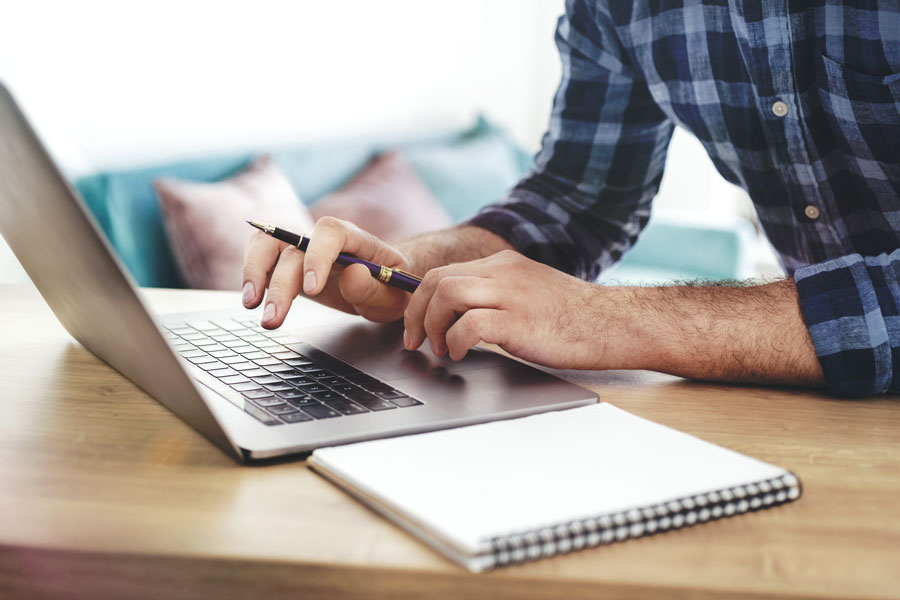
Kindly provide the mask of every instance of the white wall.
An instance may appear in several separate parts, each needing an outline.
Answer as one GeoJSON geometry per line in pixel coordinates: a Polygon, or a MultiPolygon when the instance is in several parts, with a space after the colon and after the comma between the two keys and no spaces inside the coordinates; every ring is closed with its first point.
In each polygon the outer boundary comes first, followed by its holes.
{"type": "MultiPolygon", "coordinates": [[[[10,85],[65,170],[73,176],[98,169],[296,141],[459,126],[481,111],[503,126],[526,148],[535,151],[546,124],[560,69],[553,34],[563,0],[457,0],[451,3],[416,0],[277,1],[137,1],[89,0],[78,2],[0,0],[0,78],[10,85]]],[[[667,173],[660,206],[734,212],[743,199],[715,175],[699,144],[678,133],[673,143],[672,174],[667,173]]],[[[7,249],[0,246],[0,280],[22,279],[7,249]]]]}

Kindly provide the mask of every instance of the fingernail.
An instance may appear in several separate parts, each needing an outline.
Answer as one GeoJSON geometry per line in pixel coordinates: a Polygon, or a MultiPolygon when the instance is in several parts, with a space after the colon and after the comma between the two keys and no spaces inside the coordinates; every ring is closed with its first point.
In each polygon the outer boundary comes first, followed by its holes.
{"type": "Polygon", "coordinates": [[[311,270],[306,272],[304,280],[304,293],[311,293],[315,288],[317,284],[317,280],[316,275],[314,271],[311,270]]]}
{"type": "Polygon", "coordinates": [[[275,304],[270,302],[266,306],[262,317],[262,321],[265,322],[269,321],[275,317],[277,312],[275,304]]]}
{"type": "Polygon", "coordinates": [[[253,300],[255,296],[255,288],[252,282],[249,281],[244,284],[243,289],[242,300],[245,305],[250,304],[253,300]]]}
{"type": "Polygon", "coordinates": [[[404,330],[403,335],[403,344],[405,348],[410,349],[409,338],[409,336],[408,331],[404,330]]]}

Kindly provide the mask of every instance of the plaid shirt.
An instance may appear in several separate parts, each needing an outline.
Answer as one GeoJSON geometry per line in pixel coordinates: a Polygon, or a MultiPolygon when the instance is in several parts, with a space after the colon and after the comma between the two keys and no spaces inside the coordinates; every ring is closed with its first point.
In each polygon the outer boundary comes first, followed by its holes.
{"type": "Polygon", "coordinates": [[[857,395],[900,390],[900,244],[900,4],[895,0],[785,2],[781,0],[693,0],[650,2],[569,0],[555,36],[564,68],[547,132],[531,172],[503,200],[482,210],[471,222],[505,238],[527,256],[590,280],[621,257],[646,224],[663,172],[668,144],[675,124],[690,130],[704,145],[721,175],[750,193],[760,221],[788,273],[795,278],[803,312],[830,388],[837,393],[857,395]]]}

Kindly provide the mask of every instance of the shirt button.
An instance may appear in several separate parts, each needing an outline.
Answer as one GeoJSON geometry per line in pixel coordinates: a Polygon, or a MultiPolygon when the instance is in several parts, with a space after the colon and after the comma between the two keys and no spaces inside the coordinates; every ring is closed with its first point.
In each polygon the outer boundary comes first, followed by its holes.
{"type": "Polygon", "coordinates": [[[772,106],[772,111],[774,115],[780,118],[786,116],[788,112],[788,106],[785,102],[781,101],[776,101],[772,106]]]}
{"type": "Polygon", "coordinates": [[[817,219],[820,215],[820,210],[816,206],[812,205],[806,206],[804,211],[806,216],[810,219],[813,220],[817,219]]]}

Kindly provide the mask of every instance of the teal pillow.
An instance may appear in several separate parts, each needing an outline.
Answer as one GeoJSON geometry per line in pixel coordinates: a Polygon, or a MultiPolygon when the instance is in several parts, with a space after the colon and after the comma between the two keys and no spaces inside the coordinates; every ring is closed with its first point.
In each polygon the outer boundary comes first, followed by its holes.
{"type": "Polygon", "coordinates": [[[527,171],[532,160],[500,130],[480,116],[476,126],[448,144],[411,146],[404,149],[404,154],[423,181],[447,209],[454,221],[460,222],[474,215],[482,206],[500,199],[527,171]]]}

